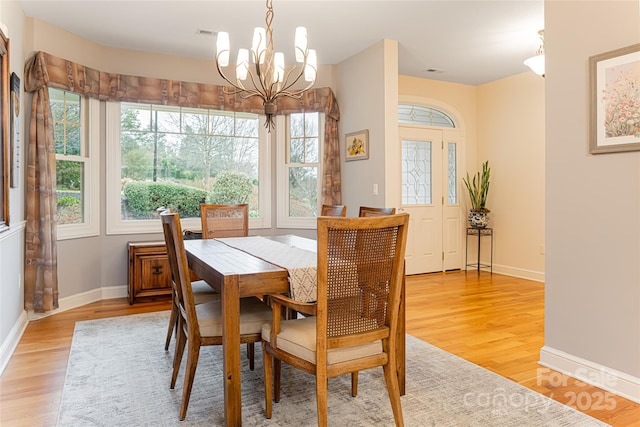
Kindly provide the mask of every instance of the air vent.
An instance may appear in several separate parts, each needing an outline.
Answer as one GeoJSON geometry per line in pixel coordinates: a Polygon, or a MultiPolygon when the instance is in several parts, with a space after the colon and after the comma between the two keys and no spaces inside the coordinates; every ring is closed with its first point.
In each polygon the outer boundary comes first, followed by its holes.
{"type": "Polygon", "coordinates": [[[437,69],[433,68],[429,68],[422,71],[429,73],[445,73],[445,70],[437,69]]]}
{"type": "Polygon", "coordinates": [[[212,36],[216,35],[216,32],[211,30],[203,29],[197,29],[196,32],[196,34],[208,36],[212,36]]]}

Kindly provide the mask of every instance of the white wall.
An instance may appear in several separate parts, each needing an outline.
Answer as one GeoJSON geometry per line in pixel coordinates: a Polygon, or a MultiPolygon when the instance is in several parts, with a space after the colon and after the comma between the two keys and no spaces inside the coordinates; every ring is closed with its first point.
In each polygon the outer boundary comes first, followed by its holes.
{"type": "Polygon", "coordinates": [[[491,221],[494,228],[494,272],[540,281],[544,281],[545,184],[544,144],[545,140],[544,101],[545,80],[531,71],[498,80],[478,87],[477,121],[478,125],[478,145],[477,164],[467,166],[471,172],[480,170],[482,161],[488,160],[491,168],[491,182],[487,205],[490,209],[491,221]]]}
{"type": "Polygon", "coordinates": [[[640,402],[640,152],[632,152],[592,155],[588,154],[589,102],[588,60],[591,56],[640,42],[640,4],[637,0],[617,1],[545,2],[546,100],[546,241],[545,346],[541,352],[541,364],[575,374],[585,370],[593,374],[591,381],[640,402]]]}

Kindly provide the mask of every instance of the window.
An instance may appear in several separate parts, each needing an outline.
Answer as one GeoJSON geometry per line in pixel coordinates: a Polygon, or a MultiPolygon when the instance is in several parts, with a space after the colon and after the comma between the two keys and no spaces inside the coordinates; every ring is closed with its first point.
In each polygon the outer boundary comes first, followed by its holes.
{"type": "Polygon", "coordinates": [[[183,228],[200,229],[199,206],[202,202],[222,203],[249,203],[250,228],[270,227],[269,151],[267,141],[268,135],[261,123],[260,116],[253,114],[168,106],[130,103],[107,103],[107,168],[108,172],[107,193],[107,234],[157,232],[161,229],[156,210],[161,207],[172,208],[184,219],[183,228]]]}
{"type": "Polygon", "coordinates": [[[402,104],[398,106],[398,119],[399,123],[416,124],[427,126],[433,126],[451,128],[455,128],[454,121],[445,113],[436,109],[428,107],[416,105],[406,105],[402,104]]]}
{"type": "Polygon", "coordinates": [[[427,205],[432,203],[432,142],[422,141],[407,140],[403,139],[401,142],[402,146],[402,205],[427,205]]]}
{"type": "Polygon", "coordinates": [[[277,153],[278,159],[278,219],[277,226],[281,228],[316,228],[316,218],[319,212],[320,202],[319,196],[321,189],[320,185],[322,149],[324,118],[319,112],[292,114],[286,117],[278,117],[277,128],[286,130],[278,133],[277,153]]]}
{"type": "Polygon", "coordinates": [[[99,204],[98,200],[99,190],[98,181],[99,101],[88,99],[67,91],[50,88],[49,92],[51,112],[53,117],[56,160],[56,194],[58,225],[58,239],[92,236],[99,234],[99,204]]]}
{"type": "Polygon", "coordinates": [[[458,180],[457,175],[457,143],[453,142],[448,142],[447,145],[448,150],[447,151],[447,202],[450,204],[457,204],[458,202],[457,184],[458,180]]]}

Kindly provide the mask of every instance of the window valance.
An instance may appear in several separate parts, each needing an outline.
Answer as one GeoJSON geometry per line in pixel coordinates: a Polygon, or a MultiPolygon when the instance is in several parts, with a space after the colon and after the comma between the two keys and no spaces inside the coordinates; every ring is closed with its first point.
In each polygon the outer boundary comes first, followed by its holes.
{"type": "MultiPolygon", "coordinates": [[[[264,114],[264,108],[260,99],[256,97],[243,99],[240,95],[227,93],[224,86],[147,77],[135,76],[104,72],[40,51],[26,64],[25,75],[25,91],[32,92],[41,87],[51,87],[69,91],[104,101],[117,101],[155,104],[264,114]]],[[[318,111],[335,120],[339,121],[339,111],[337,102],[330,87],[309,89],[300,99],[280,98],[276,105],[276,114],[286,114],[304,111],[318,111]]]]}
{"type": "MultiPolygon", "coordinates": [[[[263,114],[264,110],[261,100],[255,97],[244,99],[240,96],[226,93],[223,86],[102,72],[44,52],[40,51],[26,62],[24,76],[26,91],[32,93],[32,110],[28,133],[27,184],[25,255],[25,309],[40,312],[58,309],[56,195],[56,165],[54,132],[49,102],[48,88],[57,88],[104,101],[132,102],[263,114]]],[[[300,99],[280,98],[276,105],[276,115],[303,112],[325,112],[322,189],[321,196],[322,204],[341,204],[340,149],[338,131],[339,111],[336,99],[331,89],[326,87],[306,91],[300,99]]]]}

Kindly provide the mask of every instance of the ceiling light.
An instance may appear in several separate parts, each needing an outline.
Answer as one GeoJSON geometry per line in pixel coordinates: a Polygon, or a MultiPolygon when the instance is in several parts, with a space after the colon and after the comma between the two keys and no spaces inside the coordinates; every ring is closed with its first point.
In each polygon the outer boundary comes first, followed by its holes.
{"type": "Polygon", "coordinates": [[[317,73],[317,59],[315,50],[309,49],[306,28],[302,27],[296,28],[294,43],[296,62],[301,65],[295,66],[285,73],[284,53],[274,51],[271,25],[274,15],[272,5],[272,0],[266,0],[267,9],[265,21],[266,28],[254,28],[253,43],[251,50],[239,49],[236,64],[236,75],[234,80],[227,77],[221,69],[229,65],[229,33],[220,31],[217,36],[216,47],[216,66],[221,77],[235,88],[233,94],[239,94],[243,99],[255,96],[262,98],[267,119],[266,126],[269,131],[275,126],[274,116],[276,99],[284,96],[298,99],[315,84],[317,73]],[[304,89],[290,90],[303,76],[307,83],[304,89]]]}
{"type": "Polygon", "coordinates": [[[545,76],[545,65],[544,42],[544,30],[540,30],[538,33],[541,40],[541,43],[536,53],[536,55],[529,58],[524,61],[524,64],[528,66],[533,72],[543,77],[545,76]]]}

